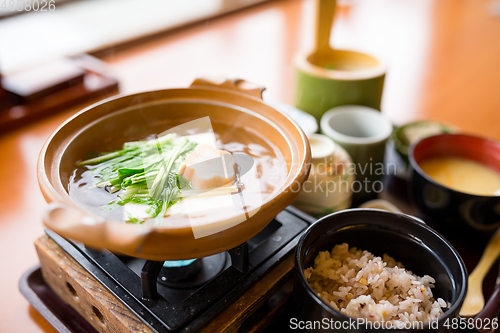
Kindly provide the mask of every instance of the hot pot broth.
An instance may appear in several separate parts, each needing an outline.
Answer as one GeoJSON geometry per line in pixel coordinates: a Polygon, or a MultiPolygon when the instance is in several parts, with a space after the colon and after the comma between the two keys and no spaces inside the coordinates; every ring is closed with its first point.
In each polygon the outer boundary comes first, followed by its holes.
{"type": "MultiPolygon", "coordinates": [[[[245,128],[219,123],[213,123],[217,148],[222,149],[234,154],[245,154],[253,158],[255,166],[244,175],[242,191],[252,191],[252,195],[260,195],[262,203],[271,198],[285,181],[288,169],[285,158],[277,147],[258,133],[245,128]],[[257,183],[261,186],[245,186],[245,183],[249,185],[257,183]]],[[[124,206],[113,205],[114,209],[110,210],[107,203],[117,200],[121,191],[111,193],[103,188],[98,188],[94,185],[100,178],[85,166],[76,168],[76,164],[73,172],[69,179],[68,190],[71,199],[83,208],[104,218],[120,221],[124,220],[124,206]]],[[[181,227],[189,224],[188,218],[180,214],[171,214],[164,218],[161,227],[181,227]]],[[[207,210],[206,214],[221,214],[221,212],[217,213],[217,209],[207,210]]],[[[141,140],[153,139],[156,135],[148,135],[141,140]]],[[[157,127],[156,133],[161,133],[164,128],[157,127]]],[[[152,223],[152,219],[146,219],[143,223],[152,223]]],[[[241,195],[236,192],[230,196],[236,196],[241,195]]]]}

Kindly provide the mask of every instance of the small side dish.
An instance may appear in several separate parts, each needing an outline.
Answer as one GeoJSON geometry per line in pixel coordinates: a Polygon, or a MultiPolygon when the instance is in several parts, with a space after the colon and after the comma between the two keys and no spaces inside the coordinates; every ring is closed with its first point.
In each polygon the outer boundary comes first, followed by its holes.
{"type": "Polygon", "coordinates": [[[441,298],[434,299],[432,291],[435,281],[431,276],[427,275],[420,277],[405,269],[402,264],[386,254],[382,257],[378,257],[367,251],[361,250],[344,243],[335,246],[332,251],[320,251],[314,261],[314,267],[305,268],[304,273],[306,279],[314,291],[330,306],[348,316],[355,318],[365,318],[371,321],[381,321],[390,322],[396,327],[403,326],[407,322],[429,322],[437,319],[449,305],[441,298]]]}
{"type": "Polygon", "coordinates": [[[406,163],[408,162],[409,148],[411,144],[427,137],[444,133],[455,133],[459,131],[458,128],[451,125],[434,121],[418,121],[416,122],[409,123],[400,127],[395,131],[393,136],[394,144],[398,153],[399,153],[406,163]]]}
{"type": "Polygon", "coordinates": [[[303,211],[317,218],[319,218],[329,213],[348,208],[351,206],[352,198],[352,186],[355,176],[353,170],[351,157],[341,146],[336,144],[332,139],[324,135],[315,133],[309,135],[308,138],[311,146],[312,156],[311,170],[307,181],[303,182],[302,189],[293,205],[303,211]]]}

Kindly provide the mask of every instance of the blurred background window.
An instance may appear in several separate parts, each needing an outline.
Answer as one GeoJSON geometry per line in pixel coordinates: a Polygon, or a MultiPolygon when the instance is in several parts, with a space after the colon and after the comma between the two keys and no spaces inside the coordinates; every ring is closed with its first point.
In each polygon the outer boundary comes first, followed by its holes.
{"type": "Polygon", "coordinates": [[[0,72],[6,74],[62,57],[97,51],[159,33],[185,25],[217,16],[268,0],[101,0],[0,0],[0,72]]]}

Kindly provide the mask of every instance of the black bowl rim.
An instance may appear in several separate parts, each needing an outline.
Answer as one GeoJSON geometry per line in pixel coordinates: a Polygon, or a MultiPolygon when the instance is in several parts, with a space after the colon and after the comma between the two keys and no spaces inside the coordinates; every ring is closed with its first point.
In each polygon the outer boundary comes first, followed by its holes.
{"type": "Polygon", "coordinates": [[[408,155],[411,168],[426,180],[432,184],[444,190],[449,191],[454,194],[458,194],[468,196],[472,198],[500,198],[500,195],[488,195],[474,194],[466,192],[459,191],[445,186],[441,184],[436,181],[422,170],[420,166],[415,160],[414,155],[414,151],[417,145],[425,141],[432,139],[436,137],[464,137],[481,140],[485,142],[489,142],[498,146],[500,145],[499,142],[478,136],[458,133],[457,134],[449,133],[443,133],[424,138],[413,143],[411,145],[409,149],[409,155],[408,155]]]}
{"type": "MultiPolygon", "coordinates": [[[[455,302],[443,315],[438,318],[438,323],[444,321],[449,318],[450,314],[458,310],[457,307],[461,306],[465,298],[468,287],[468,275],[465,264],[459,253],[452,245],[449,241],[436,231],[428,226],[425,222],[418,218],[402,213],[395,213],[380,209],[368,208],[353,208],[332,213],[316,221],[307,228],[299,240],[295,251],[294,268],[300,282],[307,294],[313,298],[320,306],[328,312],[332,312],[339,315],[342,320],[346,321],[356,319],[348,316],[334,309],[318,296],[310,286],[305,277],[301,265],[300,253],[306,239],[312,231],[316,224],[332,218],[338,215],[355,213],[360,212],[375,212],[398,217],[410,223],[413,223],[426,230],[435,236],[449,248],[458,262],[460,269],[462,278],[464,282],[463,287],[460,291],[455,302]]],[[[429,328],[430,323],[428,322],[423,325],[423,329],[429,328]]],[[[371,222],[365,222],[366,225],[371,222]]]]}

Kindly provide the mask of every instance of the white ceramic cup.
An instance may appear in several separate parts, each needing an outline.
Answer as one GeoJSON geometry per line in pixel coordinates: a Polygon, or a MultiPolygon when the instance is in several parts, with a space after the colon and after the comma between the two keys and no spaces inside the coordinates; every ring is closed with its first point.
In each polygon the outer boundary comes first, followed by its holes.
{"type": "Polygon", "coordinates": [[[382,179],[387,170],[384,164],[385,147],[387,140],[392,133],[393,129],[392,125],[389,119],[380,112],[376,110],[365,106],[353,105],[346,105],[333,108],[326,112],[321,119],[320,126],[322,133],[330,137],[347,151],[353,160],[352,172],[356,174],[356,180],[352,187],[354,200],[360,200],[375,197],[383,188],[382,179]]]}

